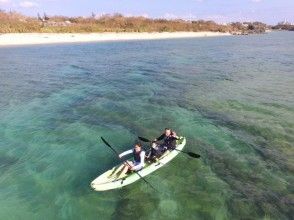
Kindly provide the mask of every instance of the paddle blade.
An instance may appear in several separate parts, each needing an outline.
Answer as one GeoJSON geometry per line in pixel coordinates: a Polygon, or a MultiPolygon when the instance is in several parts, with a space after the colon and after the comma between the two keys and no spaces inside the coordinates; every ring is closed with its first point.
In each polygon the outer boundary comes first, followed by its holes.
{"type": "Polygon", "coordinates": [[[194,158],[199,158],[202,157],[198,154],[191,152],[187,152],[188,155],[194,158]]]}
{"type": "Polygon", "coordinates": [[[118,157],[119,155],[115,149],[102,137],[101,136],[101,140],[114,152],[118,157]]]}
{"type": "Polygon", "coordinates": [[[151,141],[143,137],[138,136],[139,139],[144,142],[151,142],[151,141]]]}
{"type": "Polygon", "coordinates": [[[101,136],[102,141],[109,147],[112,148],[108,142],[102,137],[101,136]]]}

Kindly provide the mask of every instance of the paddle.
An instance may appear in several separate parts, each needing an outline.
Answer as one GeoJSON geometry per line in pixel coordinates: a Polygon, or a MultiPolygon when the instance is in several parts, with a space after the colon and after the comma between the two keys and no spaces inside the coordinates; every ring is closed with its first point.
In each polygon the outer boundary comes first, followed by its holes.
{"type": "MultiPolygon", "coordinates": [[[[118,156],[119,160],[122,160],[120,161],[124,162],[119,156],[118,152],[102,137],[101,136],[102,141],[118,156]]],[[[144,180],[144,182],[148,185],[153,189],[156,191],[157,191],[149,182],[138,173],[138,171],[134,171],[140,178],[144,180]]],[[[127,165],[131,166],[130,165],[127,161],[125,161],[127,165]]]]}
{"type": "MultiPolygon", "coordinates": [[[[175,148],[174,150],[184,153],[188,155],[193,158],[199,158],[202,157],[198,154],[191,152],[190,152],[179,150],[175,148]]],[[[150,140],[143,137],[138,136],[139,139],[144,142],[153,142],[151,141],[150,140]]]]}

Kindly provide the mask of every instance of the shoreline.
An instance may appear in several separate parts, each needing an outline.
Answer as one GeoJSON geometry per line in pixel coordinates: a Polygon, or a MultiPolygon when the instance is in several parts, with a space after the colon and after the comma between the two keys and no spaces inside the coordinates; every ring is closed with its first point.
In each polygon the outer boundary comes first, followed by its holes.
{"type": "Polygon", "coordinates": [[[134,33],[131,32],[125,33],[103,32],[105,33],[8,33],[0,34],[0,47],[7,46],[33,45],[48,44],[74,43],[94,42],[117,41],[142,40],[151,40],[166,39],[189,38],[212,37],[227,36],[231,36],[231,33],[211,32],[168,32],[134,33]]]}

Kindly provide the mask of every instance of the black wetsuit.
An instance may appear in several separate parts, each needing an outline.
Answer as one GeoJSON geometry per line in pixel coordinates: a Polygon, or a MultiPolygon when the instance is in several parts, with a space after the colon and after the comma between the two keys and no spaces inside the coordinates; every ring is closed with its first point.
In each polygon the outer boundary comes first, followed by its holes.
{"type": "Polygon", "coordinates": [[[176,141],[178,138],[172,136],[172,133],[170,136],[166,136],[165,133],[164,133],[155,140],[159,141],[163,140],[163,143],[158,145],[157,144],[157,149],[152,148],[151,151],[151,158],[155,156],[155,157],[159,157],[167,150],[171,150],[175,149],[176,145],[176,141]]]}
{"type": "Polygon", "coordinates": [[[176,146],[176,140],[178,139],[177,137],[173,137],[172,134],[170,136],[166,136],[163,132],[163,134],[157,138],[157,141],[159,141],[163,140],[163,142],[160,146],[160,148],[164,148],[162,149],[166,148],[166,150],[173,150],[176,146]]]}

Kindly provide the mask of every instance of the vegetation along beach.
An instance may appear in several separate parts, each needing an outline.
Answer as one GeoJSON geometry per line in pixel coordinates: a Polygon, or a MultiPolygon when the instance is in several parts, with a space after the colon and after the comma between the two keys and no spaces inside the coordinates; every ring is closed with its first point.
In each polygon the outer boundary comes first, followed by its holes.
{"type": "Polygon", "coordinates": [[[294,46],[293,18],[294,2],[287,0],[277,2],[241,0],[228,2],[218,1],[172,1],[162,0],[151,3],[147,0],[99,1],[32,1],[0,0],[0,220],[59,219],[86,219],[195,220],[225,220],[229,219],[286,220],[293,219],[294,208],[294,46]]]}

